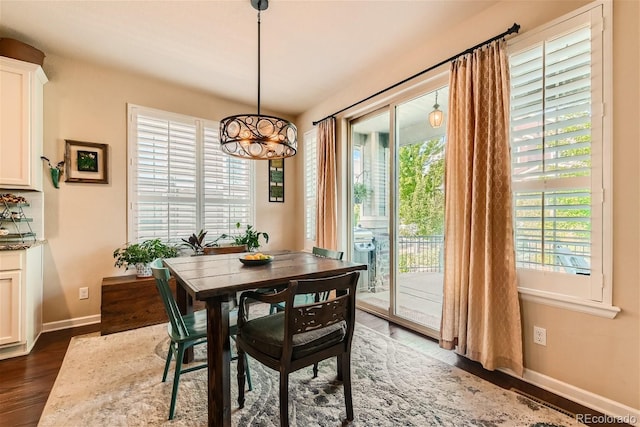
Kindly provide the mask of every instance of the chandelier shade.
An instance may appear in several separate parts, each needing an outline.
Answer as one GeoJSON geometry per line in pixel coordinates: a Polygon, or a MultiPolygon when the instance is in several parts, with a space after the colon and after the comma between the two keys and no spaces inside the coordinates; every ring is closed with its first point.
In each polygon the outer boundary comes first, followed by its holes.
{"type": "Polygon", "coordinates": [[[220,122],[220,134],[222,151],[233,156],[250,159],[276,159],[294,156],[297,151],[297,128],[293,123],[274,116],[245,114],[227,117],[220,122]]]}
{"type": "Polygon", "coordinates": [[[294,156],[297,151],[297,128],[291,121],[272,116],[260,114],[260,28],[260,13],[268,8],[268,0],[250,0],[252,5],[258,12],[258,91],[257,114],[245,114],[230,116],[220,120],[220,138],[221,148],[224,153],[240,158],[251,159],[279,159],[294,156]]]}

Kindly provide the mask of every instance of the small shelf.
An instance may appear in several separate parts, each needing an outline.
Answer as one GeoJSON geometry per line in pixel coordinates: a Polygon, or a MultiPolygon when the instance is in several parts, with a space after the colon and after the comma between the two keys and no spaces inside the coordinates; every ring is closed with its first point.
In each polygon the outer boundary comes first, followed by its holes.
{"type": "Polygon", "coordinates": [[[0,202],[1,203],[6,207],[10,208],[14,207],[19,208],[25,207],[29,207],[31,205],[28,203],[17,203],[3,202],[1,199],[0,202]]]}
{"type": "Polygon", "coordinates": [[[5,198],[0,201],[0,207],[4,206],[1,213],[0,211],[0,224],[4,230],[10,230],[8,234],[0,235],[0,242],[13,243],[26,243],[24,239],[31,239],[35,242],[36,238],[36,234],[31,227],[30,223],[34,220],[25,216],[23,208],[30,206],[26,201],[17,203],[13,202],[8,202],[5,198]],[[8,226],[4,226],[4,224],[10,224],[12,228],[8,226]],[[26,224],[26,226],[22,226],[22,224],[26,224]]]}
{"type": "Polygon", "coordinates": [[[35,233],[33,232],[26,232],[24,233],[10,233],[6,235],[0,235],[0,241],[5,241],[10,240],[21,239],[27,237],[34,237],[35,239],[35,233]]]}
{"type": "Polygon", "coordinates": [[[7,222],[5,223],[18,222],[16,223],[23,222],[31,222],[34,220],[31,218],[0,218],[0,223],[7,222]]]}

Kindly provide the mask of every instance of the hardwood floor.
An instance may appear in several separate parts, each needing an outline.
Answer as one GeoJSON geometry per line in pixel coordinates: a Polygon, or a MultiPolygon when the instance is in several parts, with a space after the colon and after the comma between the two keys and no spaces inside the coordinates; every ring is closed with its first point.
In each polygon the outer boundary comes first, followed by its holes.
{"type": "MultiPolygon", "coordinates": [[[[70,339],[74,336],[100,331],[100,324],[86,326],[42,334],[30,355],[0,361],[0,426],[36,426],[65,355],[70,339]]],[[[534,398],[544,401],[566,413],[602,415],[594,411],[500,372],[484,370],[479,364],[457,355],[453,352],[441,349],[436,341],[363,311],[357,310],[357,321],[381,333],[417,350],[462,369],[506,389],[514,388],[534,398]]],[[[592,424],[590,426],[620,426],[625,424],[592,424]]]]}
{"type": "Polygon", "coordinates": [[[98,331],[100,330],[100,324],[45,333],[41,335],[33,349],[29,355],[4,360],[0,362],[0,426],[35,426],[38,422],[65,355],[71,337],[98,331]]]}

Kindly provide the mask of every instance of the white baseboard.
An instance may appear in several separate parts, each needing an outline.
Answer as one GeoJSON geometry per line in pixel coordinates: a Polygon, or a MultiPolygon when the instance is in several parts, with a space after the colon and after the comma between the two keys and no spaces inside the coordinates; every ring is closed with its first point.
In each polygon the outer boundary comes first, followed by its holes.
{"type": "Polygon", "coordinates": [[[48,332],[65,329],[99,323],[101,322],[101,315],[96,315],[81,317],[59,321],[51,322],[43,324],[42,332],[48,332]]]}
{"type": "MultiPolygon", "coordinates": [[[[609,423],[613,424],[622,422],[635,426],[640,426],[640,409],[633,408],[607,398],[588,391],[529,369],[525,369],[522,378],[509,369],[500,369],[501,371],[548,391],[606,415],[611,418],[606,420],[598,420],[603,422],[597,424],[604,424],[609,423]]],[[[584,422],[588,420],[584,419],[578,421],[584,422]]]]}

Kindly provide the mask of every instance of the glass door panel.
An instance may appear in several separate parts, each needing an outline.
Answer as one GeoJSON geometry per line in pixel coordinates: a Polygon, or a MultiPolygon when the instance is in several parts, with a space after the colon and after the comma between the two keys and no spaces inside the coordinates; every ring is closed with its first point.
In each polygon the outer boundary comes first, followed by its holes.
{"type": "Polygon", "coordinates": [[[435,105],[443,112],[447,112],[448,86],[398,105],[396,109],[396,137],[397,177],[396,198],[397,202],[396,237],[395,307],[393,311],[396,316],[436,331],[440,329],[441,312],[442,308],[444,229],[444,166],[446,115],[439,126],[433,126],[429,119],[435,105]]]}
{"type": "Polygon", "coordinates": [[[352,260],[368,264],[368,271],[361,275],[358,287],[358,303],[372,310],[387,314],[390,306],[390,242],[389,238],[390,222],[389,202],[390,198],[390,153],[389,149],[390,135],[390,115],[388,110],[382,113],[374,113],[352,122],[351,130],[352,164],[352,193],[353,197],[352,222],[352,260]]]}

